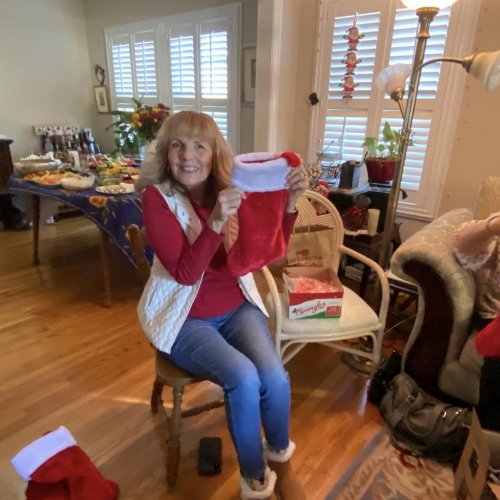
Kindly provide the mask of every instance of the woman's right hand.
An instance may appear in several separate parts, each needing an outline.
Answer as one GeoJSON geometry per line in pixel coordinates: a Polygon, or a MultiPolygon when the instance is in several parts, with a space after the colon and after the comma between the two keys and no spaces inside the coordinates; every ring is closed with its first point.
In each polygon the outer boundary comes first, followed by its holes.
{"type": "Polygon", "coordinates": [[[206,222],[215,232],[220,233],[229,216],[236,213],[241,204],[241,201],[246,197],[244,191],[234,186],[230,186],[222,190],[218,193],[215,206],[206,222]]]}

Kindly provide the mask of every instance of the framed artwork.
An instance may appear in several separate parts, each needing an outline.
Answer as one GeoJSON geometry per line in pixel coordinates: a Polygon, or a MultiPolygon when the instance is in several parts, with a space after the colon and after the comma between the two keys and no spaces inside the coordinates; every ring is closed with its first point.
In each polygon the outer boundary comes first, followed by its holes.
{"type": "Polygon", "coordinates": [[[94,92],[96,103],[98,113],[103,114],[110,113],[109,100],[108,96],[107,87],[98,85],[100,86],[94,86],[94,92]]]}
{"type": "Polygon", "coordinates": [[[243,93],[242,99],[244,104],[255,104],[256,69],[256,46],[247,46],[243,48],[243,83],[242,87],[243,93]]]}

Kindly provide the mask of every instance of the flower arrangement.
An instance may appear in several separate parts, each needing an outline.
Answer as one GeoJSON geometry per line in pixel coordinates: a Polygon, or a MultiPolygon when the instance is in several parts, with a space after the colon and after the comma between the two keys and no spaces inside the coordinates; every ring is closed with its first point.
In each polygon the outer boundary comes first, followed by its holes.
{"type": "Polygon", "coordinates": [[[148,105],[144,105],[141,99],[132,99],[134,106],[134,111],[112,111],[112,114],[119,118],[109,128],[113,127],[115,135],[115,142],[116,150],[120,152],[126,152],[137,153],[142,145],[143,146],[154,139],[164,120],[168,118],[171,114],[170,108],[161,103],[152,106],[148,105]]]}

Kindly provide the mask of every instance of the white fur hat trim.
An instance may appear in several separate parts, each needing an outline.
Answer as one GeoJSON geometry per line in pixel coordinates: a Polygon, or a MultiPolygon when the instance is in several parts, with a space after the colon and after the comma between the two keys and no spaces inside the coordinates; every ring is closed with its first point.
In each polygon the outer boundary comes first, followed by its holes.
{"type": "Polygon", "coordinates": [[[261,152],[251,153],[238,155],[233,159],[232,180],[233,185],[248,192],[271,192],[286,189],[285,179],[288,173],[291,169],[285,157],[277,157],[277,153],[261,152]]]}
{"type": "Polygon", "coordinates": [[[264,475],[266,483],[266,486],[264,490],[258,491],[252,489],[245,478],[241,477],[240,480],[241,495],[241,499],[245,500],[266,499],[270,497],[274,491],[275,485],[277,478],[277,474],[268,467],[266,467],[264,475]]]}
{"type": "Polygon", "coordinates": [[[21,477],[26,480],[29,480],[32,473],[36,470],[44,463],[58,453],[69,447],[76,445],[76,441],[68,430],[61,425],[57,430],[48,433],[26,446],[11,459],[11,463],[21,477]]]}
{"type": "Polygon", "coordinates": [[[264,456],[267,461],[272,461],[282,463],[289,461],[295,450],[296,446],[294,442],[290,440],[288,447],[280,452],[277,452],[271,449],[265,439],[263,439],[264,456]]]}

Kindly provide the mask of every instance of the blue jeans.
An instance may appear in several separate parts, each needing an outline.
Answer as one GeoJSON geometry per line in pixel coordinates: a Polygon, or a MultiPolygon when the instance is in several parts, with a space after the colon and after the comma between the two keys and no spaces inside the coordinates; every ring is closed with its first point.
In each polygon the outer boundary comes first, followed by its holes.
{"type": "Polygon", "coordinates": [[[256,306],[246,302],[235,310],[225,314],[205,319],[187,318],[182,327],[174,343],[170,354],[162,353],[176,365],[192,373],[205,378],[221,386],[224,391],[228,425],[237,454],[242,477],[257,479],[263,478],[265,467],[260,430],[262,424],[267,442],[272,449],[277,450],[287,449],[289,442],[290,388],[288,375],[284,368],[272,342],[265,316],[256,306]]]}

